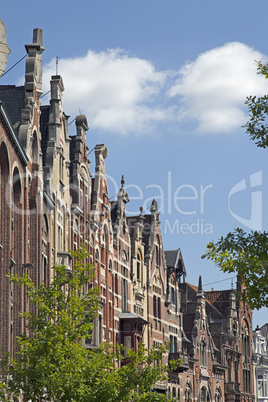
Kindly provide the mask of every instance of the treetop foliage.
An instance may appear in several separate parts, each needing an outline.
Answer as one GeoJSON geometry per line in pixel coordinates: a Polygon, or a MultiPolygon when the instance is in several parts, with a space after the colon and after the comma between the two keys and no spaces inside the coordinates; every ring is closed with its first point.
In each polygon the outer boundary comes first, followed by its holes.
{"type": "Polygon", "coordinates": [[[246,287],[241,295],[243,301],[248,303],[253,308],[259,309],[264,306],[268,307],[268,232],[256,232],[246,233],[242,229],[238,228],[233,232],[228,233],[226,237],[222,237],[217,243],[210,242],[207,246],[207,251],[202,257],[212,261],[224,272],[232,273],[235,272],[239,274],[242,282],[246,287]]]}
{"type": "Polygon", "coordinates": [[[82,345],[92,329],[92,322],[100,307],[99,290],[90,285],[94,278],[94,267],[90,264],[84,263],[89,254],[83,247],[76,252],[71,252],[73,257],[73,271],[68,271],[64,265],[54,267],[54,276],[53,281],[49,286],[41,285],[38,289],[26,273],[21,277],[10,275],[10,279],[13,283],[26,288],[31,307],[29,311],[20,313],[21,319],[26,319],[27,325],[27,332],[18,337],[19,350],[15,358],[3,357],[0,362],[2,381],[0,381],[0,397],[2,401],[15,401],[23,394],[23,401],[41,402],[39,401],[80,402],[169,401],[167,396],[152,392],[154,384],[159,381],[165,381],[171,368],[175,366],[180,362],[172,362],[170,366],[162,363],[166,351],[166,347],[154,347],[148,351],[141,343],[136,354],[133,350],[128,351],[128,364],[122,364],[124,357],[120,346],[106,343],[95,349],[88,349],[82,345]]]}
{"type": "MultiPolygon", "coordinates": [[[[251,140],[255,141],[257,147],[267,148],[268,144],[268,119],[267,121],[268,113],[268,95],[264,95],[260,97],[252,96],[247,97],[245,104],[248,106],[249,112],[249,119],[247,123],[242,127],[245,127],[247,134],[249,134],[251,140]]],[[[262,64],[261,62],[257,62],[257,73],[263,75],[267,80],[268,76],[268,65],[262,64]]]]}

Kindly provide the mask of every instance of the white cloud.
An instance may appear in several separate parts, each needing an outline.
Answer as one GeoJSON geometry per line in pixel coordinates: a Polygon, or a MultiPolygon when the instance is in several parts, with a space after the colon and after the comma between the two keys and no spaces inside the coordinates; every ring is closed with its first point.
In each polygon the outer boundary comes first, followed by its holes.
{"type": "MultiPolygon", "coordinates": [[[[179,71],[158,71],[150,61],[130,56],[118,48],[97,53],[91,50],[83,57],[77,58],[63,59],[59,60],[59,72],[63,78],[64,84],[66,89],[63,95],[63,105],[65,112],[73,118],[81,112],[86,115],[91,128],[99,129],[124,135],[136,133],[148,134],[160,131],[158,126],[161,122],[161,131],[180,131],[184,123],[191,122],[191,127],[195,127],[195,132],[205,134],[233,132],[247,121],[247,112],[244,102],[247,96],[252,94],[256,95],[265,93],[265,83],[264,78],[256,74],[256,64],[254,60],[268,61],[266,56],[244,44],[237,42],[232,42],[205,52],[198,56],[195,61],[186,63],[179,71]]],[[[55,74],[55,59],[44,67],[43,85],[46,93],[51,75],[55,74]]]]}
{"type": "Polygon", "coordinates": [[[196,60],[185,64],[179,72],[180,76],[168,92],[169,97],[179,96],[182,105],[180,111],[179,120],[187,120],[196,121],[197,125],[196,131],[203,133],[231,132],[244,124],[247,120],[244,104],[246,97],[252,94],[257,95],[265,93],[264,82],[263,77],[256,74],[256,64],[254,60],[266,62],[266,56],[242,43],[234,42],[225,44],[225,45],[208,51],[198,56],[196,60]]]}
{"type": "MultiPolygon", "coordinates": [[[[157,72],[154,67],[149,61],[129,56],[122,51],[113,49],[105,52],[97,53],[90,50],[85,57],[73,59],[64,59],[59,61],[59,73],[63,78],[65,89],[63,101],[65,113],[74,116],[78,114],[80,109],[87,117],[91,127],[117,132],[123,134],[146,130],[154,122],[165,120],[167,111],[160,106],[153,103],[163,87],[167,77],[168,72],[157,72]]],[[[55,60],[52,60],[44,69],[43,84],[48,83],[55,70],[55,60]]]]}

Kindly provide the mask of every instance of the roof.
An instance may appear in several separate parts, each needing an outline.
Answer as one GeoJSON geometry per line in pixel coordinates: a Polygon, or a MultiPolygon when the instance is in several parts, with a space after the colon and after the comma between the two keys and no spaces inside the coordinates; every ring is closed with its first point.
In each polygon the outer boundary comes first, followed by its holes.
{"type": "Polygon", "coordinates": [[[231,290],[218,290],[216,291],[206,291],[205,293],[207,300],[210,304],[214,306],[215,309],[219,312],[225,317],[229,314],[228,313],[230,305],[230,296],[232,292],[231,290]]]}
{"type": "Polygon", "coordinates": [[[135,319],[141,321],[145,324],[149,323],[148,321],[143,318],[132,312],[123,312],[125,313],[121,313],[119,317],[121,320],[128,319],[135,319]]]}
{"type": "Polygon", "coordinates": [[[15,132],[18,136],[19,127],[21,122],[21,112],[25,105],[25,90],[24,86],[17,87],[14,85],[0,85],[0,99],[4,104],[7,111],[15,132]]]}
{"type": "MultiPolygon", "coordinates": [[[[225,319],[227,315],[228,314],[224,314],[224,310],[223,312],[221,308],[218,308],[218,304],[213,303],[208,297],[207,299],[207,292],[204,292],[206,307],[207,314],[210,313],[212,318],[219,319],[225,319]]],[[[196,301],[196,295],[198,292],[198,287],[187,282],[186,283],[186,284],[188,292],[188,298],[187,303],[196,301]]],[[[224,302],[224,306],[229,307],[229,302],[227,306],[226,304],[226,299],[224,302]]],[[[217,292],[221,292],[225,293],[225,291],[219,291],[217,292]]]]}
{"type": "Polygon", "coordinates": [[[166,263],[167,267],[171,269],[175,269],[177,273],[177,275],[182,274],[186,274],[186,271],[181,253],[181,251],[179,247],[177,250],[168,250],[164,251],[165,255],[166,263]]]}
{"type": "Polygon", "coordinates": [[[179,251],[179,249],[175,250],[170,250],[164,251],[165,253],[166,263],[168,267],[175,267],[176,264],[179,251]]]}
{"type": "Polygon", "coordinates": [[[24,163],[26,167],[28,163],[28,159],[17,137],[12,124],[8,115],[4,104],[0,101],[0,113],[7,128],[7,132],[10,137],[11,141],[12,141],[19,156],[23,163],[24,163]]]}

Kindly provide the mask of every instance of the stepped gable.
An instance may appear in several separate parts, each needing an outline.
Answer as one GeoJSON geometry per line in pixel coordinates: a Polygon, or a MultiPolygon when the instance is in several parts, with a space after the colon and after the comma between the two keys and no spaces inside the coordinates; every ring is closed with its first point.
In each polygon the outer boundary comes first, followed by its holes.
{"type": "Polygon", "coordinates": [[[0,100],[4,103],[10,119],[14,128],[16,135],[18,135],[19,128],[21,121],[21,112],[25,105],[25,86],[16,87],[15,85],[7,85],[9,86],[0,85],[0,100]],[[16,99],[16,102],[13,101],[16,99]]]}

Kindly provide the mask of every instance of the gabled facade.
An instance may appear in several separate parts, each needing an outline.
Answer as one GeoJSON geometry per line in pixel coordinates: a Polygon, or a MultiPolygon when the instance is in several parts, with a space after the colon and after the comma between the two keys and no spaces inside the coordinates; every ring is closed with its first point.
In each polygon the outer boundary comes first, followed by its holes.
{"type": "MultiPolygon", "coordinates": [[[[183,325],[186,336],[189,341],[187,346],[189,361],[189,367],[182,375],[181,397],[188,401],[192,400],[205,401],[223,401],[225,392],[225,368],[220,361],[221,350],[216,347],[215,343],[210,331],[208,315],[207,309],[208,305],[205,294],[203,290],[201,276],[199,278],[198,288],[185,282],[180,285],[182,296],[182,303],[184,314],[183,325]]],[[[224,318],[220,313],[215,310],[215,314],[218,320],[223,320],[224,318]]]]}

